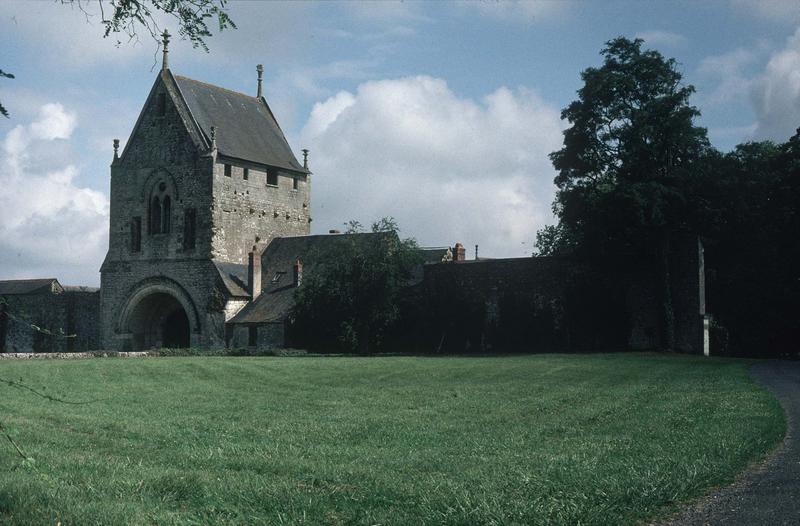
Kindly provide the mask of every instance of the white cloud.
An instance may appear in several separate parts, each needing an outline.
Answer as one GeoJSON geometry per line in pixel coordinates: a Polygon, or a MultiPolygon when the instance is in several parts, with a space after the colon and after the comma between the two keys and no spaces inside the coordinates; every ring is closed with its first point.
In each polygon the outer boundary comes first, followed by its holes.
{"type": "Polygon", "coordinates": [[[794,134],[800,123],[800,28],[788,40],[784,48],[772,54],[763,73],[752,84],[752,97],[757,117],[757,126],[753,136],[758,139],[770,139],[778,141],[784,141],[794,134]]]}
{"type": "Polygon", "coordinates": [[[103,193],[77,186],[74,182],[79,170],[70,161],[73,155],[69,147],[69,140],[77,124],[75,114],[66,111],[61,104],[50,103],[42,106],[37,119],[28,125],[18,125],[5,135],[0,154],[0,162],[5,168],[0,175],[0,274],[5,278],[34,277],[57,277],[64,283],[98,284],[99,278],[98,270],[107,246],[108,212],[108,199],[103,193]]]}
{"type": "Polygon", "coordinates": [[[635,37],[643,39],[648,47],[653,47],[662,46],[676,48],[684,48],[688,43],[688,39],[683,35],[672,32],[659,30],[643,31],[636,34],[635,37]]]}
{"type": "Polygon", "coordinates": [[[754,49],[739,48],[733,51],[720,55],[710,56],[703,59],[697,69],[698,74],[716,83],[713,91],[702,95],[702,105],[709,104],[715,105],[728,104],[739,98],[746,97],[751,89],[752,79],[747,76],[746,69],[755,62],[759,55],[754,49]]]}
{"type": "Polygon", "coordinates": [[[45,58],[60,65],[66,64],[72,68],[88,69],[99,64],[110,64],[125,62],[134,57],[152,56],[157,44],[148,35],[140,35],[140,43],[127,42],[127,37],[122,38],[122,45],[116,46],[118,38],[112,37],[102,38],[104,32],[97,3],[84,2],[65,5],[58,3],[46,2],[8,1],[0,3],[0,32],[18,45],[24,44],[25,49],[34,49],[38,59],[45,58]]]}
{"type": "Polygon", "coordinates": [[[415,236],[422,245],[481,244],[481,255],[498,257],[529,255],[536,230],[552,219],[550,207],[554,194],[554,171],[546,155],[560,147],[562,126],[557,109],[545,103],[535,92],[523,88],[516,90],[501,87],[480,101],[459,97],[440,79],[421,76],[392,80],[372,81],[360,85],[356,93],[342,92],[316,105],[301,135],[301,144],[310,148],[313,177],[313,226],[316,233],[339,227],[350,218],[366,224],[383,216],[395,216],[406,235],[415,236]]]}

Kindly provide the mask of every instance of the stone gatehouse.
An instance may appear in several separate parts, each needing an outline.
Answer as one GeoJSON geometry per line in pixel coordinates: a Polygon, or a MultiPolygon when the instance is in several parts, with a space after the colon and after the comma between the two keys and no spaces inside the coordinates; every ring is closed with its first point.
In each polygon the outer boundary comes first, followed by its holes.
{"type": "MultiPolygon", "coordinates": [[[[303,272],[313,272],[315,262],[337,247],[339,235],[311,235],[311,177],[306,149],[300,164],[262,94],[260,65],[255,97],[174,74],[168,67],[166,40],[163,63],[123,151],[115,139],[110,174],[109,248],[101,269],[101,290],[62,287],[55,279],[0,281],[0,352],[86,350],[96,349],[130,351],[163,347],[267,347],[287,344],[286,325],[303,272]],[[45,337],[33,327],[46,327],[58,337],[45,337]]],[[[409,291],[419,307],[405,334],[429,335],[434,347],[496,349],[521,341],[528,350],[576,350],[581,336],[598,349],[625,344],[629,348],[655,347],[659,330],[657,281],[642,265],[620,266],[607,275],[607,287],[588,300],[590,287],[578,284],[575,263],[542,258],[465,261],[463,246],[458,245],[425,251],[425,261],[409,291]],[[593,322],[602,311],[611,324],[593,322]]],[[[677,256],[679,272],[673,277],[681,350],[701,353],[705,349],[702,253],[695,244],[677,256]]],[[[361,242],[380,242],[373,234],[359,234],[361,242]]]]}

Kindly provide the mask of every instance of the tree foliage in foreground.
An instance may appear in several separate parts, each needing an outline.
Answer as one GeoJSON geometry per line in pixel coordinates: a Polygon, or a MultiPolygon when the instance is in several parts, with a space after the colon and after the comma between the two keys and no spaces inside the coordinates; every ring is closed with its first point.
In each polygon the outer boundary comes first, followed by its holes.
{"type": "Polygon", "coordinates": [[[643,40],[631,40],[621,37],[608,42],[602,52],[604,59],[602,67],[585,69],[582,74],[584,85],[578,92],[578,98],[562,111],[562,115],[571,125],[564,133],[564,147],[550,155],[557,172],[556,183],[558,192],[554,208],[560,222],[557,233],[563,242],[571,239],[571,245],[596,253],[641,251],[651,249],[653,238],[665,238],[670,231],[684,226],[685,197],[682,190],[694,166],[709,148],[705,129],[694,125],[693,121],[700,113],[688,100],[695,88],[683,84],[675,59],[666,59],[656,51],[642,49],[643,40]]]}
{"type": "Polygon", "coordinates": [[[347,235],[339,237],[336,249],[313,255],[313,264],[305,269],[301,286],[297,288],[294,313],[295,331],[308,345],[327,346],[335,345],[344,350],[366,354],[381,345],[383,333],[399,318],[399,297],[401,290],[408,282],[415,267],[421,263],[416,241],[410,238],[400,239],[398,226],[393,218],[383,218],[372,225],[372,236],[365,235],[359,222],[352,221],[348,223],[347,235]]]}
{"type": "Polygon", "coordinates": [[[712,335],[712,344],[719,353],[756,356],[797,356],[800,331],[800,238],[800,129],[797,134],[783,144],[775,144],[769,141],[740,144],[730,153],[710,155],[707,169],[698,175],[693,192],[707,205],[700,210],[706,251],[708,310],[714,318],[716,330],[712,335]]]}
{"type": "Polygon", "coordinates": [[[692,124],[700,112],[688,102],[694,88],[682,84],[676,61],[642,48],[643,41],[618,38],[607,43],[602,67],[585,69],[579,98],[561,112],[571,125],[564,133],[564,147],[550,156],[558,173],[555,182],[559,190],[553,207],[559,222],[537,232],[537,256],[573,253],[597,262],[610,255],[632,255],[654,263],[662,279],[662,346],[670,348],[671,300],[668,279],[670,243],[676,233],[684,231],[700,233],[706,249],[707,303],[713,319],[712,352],[765,356],[798,354],[796,341],[800,341],[800,252],[800,132],[783,145],[766,142],[740,144],[731,152],[722,154],[710,146],[704,129],[692,124]]]}
{"type": "MultiPolygon", "coordinates": [[[[178,34],[180,38],[189,40],[195,48],[201,48],[208,53],[206,39],[214,35],[208,25],[215,22],[219,31],[229,28],[236,28],[235,24],[228,14],[226,6],[228,0],[97,0],[104,32],[103,38],[111,36],[126,37],[128,42],[138,42],[140,34],[145,34],[151,38],[160,46],[161,38],[158,33],[162,32],[157,20],[163,15],[176,23],[178,34]]],[[[62,5],[75,6],[86,14],[87,18],[94,15],[87,12],[86,7],[95,3],[87,0],[59,0],[62,5]]],[[[9,113],[0,102],[0,116],[9,117],[9,113]]],[[[13,78],[15,76],[0,69],[0,77],[13,78]]],[[[121,45],[123,41],[119,37],[116,45],[121,45]]]]}
{"type": "Polygon", "coordinates": [[[553,207],[560,224],[541,230],[537,236],[537,252],[544,255],[577,252],[585,257],[598,258],[620,254],[635,255],[653,260],[659,272],[662,327],[661,343],[664,348],[674,349],[674,317],[669,280],[671,240],[677,232],[687,228],[689,202],[683,190],[695,167],[710,148],[705,129],[693,125],[700,112],[688,102],[695,88],[683,84],[675,59],[666,59],[657,51],[642,49],[643,40],[619,37],[606,43],[602,67],[582,71],[583,86],[578,92],[578,98],[563,110],[561,116],[572,125],[564,132],[564,146],[550,156],[557,173],[555,180],[558,190],[553,207]]]}

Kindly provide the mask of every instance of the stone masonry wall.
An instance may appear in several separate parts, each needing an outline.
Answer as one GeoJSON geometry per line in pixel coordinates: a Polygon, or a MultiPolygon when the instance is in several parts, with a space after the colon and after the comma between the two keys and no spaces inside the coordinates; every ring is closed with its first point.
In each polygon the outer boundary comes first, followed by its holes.
{"type": "Polygon", "coordinates": [[[159,79],[145,105],[139,125],[130,139],[123,156],[111,166],[111,210],[108,261],[140,261],[171,258],[194,259],[209,259],[211,252],[212,165],[213,159],[198,152],[182,120],[187,119],[167,96],[164,115],[159,115],[157,100],[159,95],[165,94],[170,87],[159,79]],[[152,198],[156,195],[171,197],[169,233],[152,233],[149,222],[152,198]],[[187,209],[195,210],[195,241],[193,249],[184,245],[184,223],[187,209]],[[141,251],[133,251],[131,228],[134,217],[141,220],[141,251]],[[158,191],[163,183],[165,191],[158,191]]]}
{"type": "Polygon", "coordinates": [[[225,303],[218,300],[224,293],[224,288],[218,273],[211,260],[203,261],[174,259],[176,260],[139,261],[106,263],[102,289],[103,305],[103,341],[107,350],[130,350],[132,343],[121,325],[121,317],[128,300],[135,291],[147,286],[163,286],[173,290],[184,291],[191,299],[191,308],[186,313],[193,331],[190,335],[192,347],[220,348],[225,346],[224,322],[225,316],[225,303]]]}
{"type": "MultiPolygon", "coordinates": [[[[589,351],[630,349],[639,350],[659,348],[662,331],[662,293],[654,262],[618,258],[592,267],[573,258],[544,257],[453,262],[426,265],[421,295],[414,300],[425,305],[424,316],[409,320],[409,326],[426,327],[420,332],[429,340],[423,346],[452,352],[496,350],[536,352],[549,351],[589,351]]],[[[673,247],[670,281],[675,320],[676,350],[691,353],[703,353],[704,273],[701,248],[694,236],[677,239],[673,247]]]]}
{"type": "Polygon", "coordinates": [[[186,312],[195,330],[190,336],[192,345],[218,347],[224,345],[224,305],[216,305],[212,300],[224,294],[217,271],[211,261],[214,156],[198,150],[186,124],[192,120],[183,108],[173,104],[170,95],[178,98],[178,93],[162,74],[157,80],[145,105],[137,127],[120,159],[111,165],[111,209],[109,250],[101,271],[102,309],[102,337],[105,348],[124,350],[132,344],[120,324],[120,316],[132,292],[146,282],[165,283],[185,291],[190,297],[194,312],[186,312]],[[151,219],[153,196],[170,197],[168,232],[155,232],[151,219]],[[184,238],[187,216],[194,213],[194,244],[184,238]],[[133,247],[132,224],[136,217],[141,222],[140,247],[133,247]],[[165,101],[162,114],[158,100],[163,93],[165,101]]]}
{"type": "Polygon", "coordinates": [[[625,307],[625,290],[606,277],[592,273],[589,269],[566,258],[519,258],[513,259],[452,262],[426,265],[423,290],[432,319],[437,320],[430,337],[446,350],[452,352],[496,350],[532,352],[617,349],[627,347],[628,316],[625,307]]]}
{"type": "Polygon", "coordinates": [[[263,247],[275,237],[308,235],[310,231],[310,177],[283,171],[277,171],[277,185],[267,185],[267,171],[262,167],[235,160],[220,158],[214,166],[213,232],[212,247],[213,259],[246,264],[248,253],[257,242],[263,247]],[[245,168],[249,178],[244,179],[245,168]],[[230,174],[226,176],[226,164],[230,174]]]}
{"type": "Polygon", "coordinates": [[[149,283],[181,291],[189,297],[193,312],[187,312],[193,329],[190,339],[193,346],[220,347],[225,344],[224,319],[242,305],[229,297],[211,260],[246,263],[247,253],[255,243],[265,244],[275,236],[308,234],[310,229],[310,181],[305,174],[278,173],[277,185],[267,185],[267,168],[232,159],[216,159],[215,152],[198,150],[191,117],[182,106],[173,104],[180,97],[168,74],[162,73],[156,81],[141,114],[140,120],[122,155],[111,167],[111,209],[109,250],[101,271],[102,340],[106,349],[125,350],[132,344],[130,334],[120,324],[121,316],[132,294],[149,283]],[[153,197],[162,203],[166,195],[170,200],[168,228],[153,227],[153,197]],[[193,244],[186,235],[192,213],[194,217],[193,244]],[[134,233],[137,220],[140,226],[138,247],[134,233]],[[244,179],[244,168],[248,169],[248,179],[244,179]]]}
{"type": "Polygon", "coordinates": [[[8,304],[1,310],[6,312],[0,315],[0,352],[71,352],[99,349],[99,292],[93,289],[77,291],[69,290],[59,293],[3,296],[3,300],[8,304]],[[41,329],[36,331],[32,324],[41,329]]]}
{"type": "MultiPolygon", "coordinates": [[[[620,259],[595,269],[569,258],[520,258],[516,259],[456,262],[426,265],[423,293],[433,328],[428,323],[429,341],[454,352],[466,350],[579,351],[613,350],[626,348],[639,350],[658,348],[661,328],[659,281],[647,262],[620,259]]],[[[682,245],[676,255],[671,278],[678,350],[685,352],[702,352],[702,325],[698,311],[702,287],[702,269],[694,252],[682,245]]]]}

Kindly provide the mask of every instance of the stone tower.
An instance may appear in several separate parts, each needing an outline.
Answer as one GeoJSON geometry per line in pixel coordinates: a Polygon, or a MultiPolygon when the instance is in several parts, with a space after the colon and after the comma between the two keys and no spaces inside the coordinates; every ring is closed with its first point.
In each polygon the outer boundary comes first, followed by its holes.
{"type": "Polygon", "coordinates": [[[173,74],[167,65],[167,36],[165,31],[163,67],[155,81],[124,150],[119,154],[116,140],[111,168],[109,249],[101,269],[101,315],[103,348],[114,350],[136,350],[154,347],[222,347],[225,343],[225,322],[251,300],[247,275],[248,254],[278,236],[308,235],[310,227],[310,171],[297,161],[261,91],[261,66],[258,70],[258,92],[254,97],[173,74]]]}

